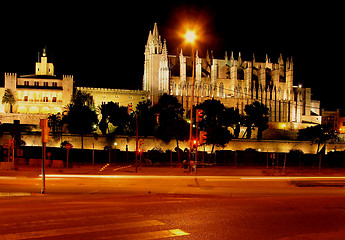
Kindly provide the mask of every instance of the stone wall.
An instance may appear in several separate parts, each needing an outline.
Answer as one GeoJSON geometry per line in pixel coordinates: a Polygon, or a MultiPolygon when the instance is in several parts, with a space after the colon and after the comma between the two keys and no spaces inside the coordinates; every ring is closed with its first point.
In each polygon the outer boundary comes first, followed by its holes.
{"type": "MultiPolygon", "coordinates": [[[[288,152],[291,150],[300,150],[306,153],[315,154],[317,150],[317,144],[313,144],[309,141],[276,140],[263,140],[259,141],[252,139],[232,139],[224,149],[220,147],[215,147],[215,150],[245,150],[250,148],[263,152],[288,152]]],[[[117,136],[114,140],[110,140],[103,136],[94,137],[94,135],[88,135],[83,137],[84,149],[90,149],[103,150],[105,146],[111,146],[125,152],[127,144],[129,151],[135,151],[135,137],[121,136],[117,136]]],[[[72,144],[74,148],[81,148],[81,136],[72,134],[64,135],[57,134],[56,136],[51,135],[47,147],[60,147],[60,143],[63,141],[68,141],[72,144]]],[[[170,150],[174,150],[176,146],[176,141],[174,140],[169,143],[166,143],[153,137],[144,138],[143,150],[147,151],[154,148],[164,150],[162,151],[170,150]]],[[[26,146],[41,146],[41,136],[39,131],[38,133],[22,134],[22,140],[26,141],[26,146]]],[[[326,151],[345,151],[345,143],[339,142],[340,143],[327,144],[326,151]]],[[[206,146],[201,146],[199,150],[211,152],[212,148],[211,144],[206,146]]],[[[3,144],[4,140],[12,137],[8,134],[5,134],[0,137],[0,144],[3,144]]],[[[179,146],[182,150],[188,147],[188,141],[183,142],[179,142],[179,146]]]]}

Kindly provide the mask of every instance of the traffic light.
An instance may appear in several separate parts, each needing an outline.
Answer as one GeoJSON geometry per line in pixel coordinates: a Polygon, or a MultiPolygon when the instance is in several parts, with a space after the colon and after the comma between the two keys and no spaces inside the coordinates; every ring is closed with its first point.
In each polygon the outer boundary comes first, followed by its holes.
{"type": "Polygon", "coordinates": [[[155,114],[156,120],[157,125],[159,125],[159,121],[160,113],[157,113],[155,114]]]}
{"type": "Polygon", "coordinates": [[[138,151],[141,152],[142,152],[143,148],[144,139],[143,141],[143,139],[139,139],[138,142],[138,151]]]}
{"type": "Polygon", "coordinates": [[[203,118],[203,110],[199,109],[197,109],[196,112],[196,122],[200,122],[203,118]]]}
{"type": "Polygon", "coordinates": [[[50,129],[49,127],[46,127],[42,128],[42,142],[48,143],[49,141],[49,135],[50,129]]]}
{"type": "Polygon", "coordinates": [[[49,142],[49,136],[50,128],[48,126],[48,120],[46,119],[40,119],[40,126],[42,130],[41,137],[42,135],[42,142],[46,143],[49,142]]]}
{"type": "Polygon", "coordinates": [[[127,112],[129,116],[133,111],[133,105],[132,104],[128,104],[127,108],[127,112]]]}
{"type": "Polygon", "coordinates": [[[199,140],[200,144],[205,144],[207,139],[207,132],[205,131],[200,131],[199,140]]]}
{"type": "Polygon", "coordinates": [[[197,139],[192,139],[192,143],[193,149],[196,149],[198,145],[198,143],[197,139]]]}

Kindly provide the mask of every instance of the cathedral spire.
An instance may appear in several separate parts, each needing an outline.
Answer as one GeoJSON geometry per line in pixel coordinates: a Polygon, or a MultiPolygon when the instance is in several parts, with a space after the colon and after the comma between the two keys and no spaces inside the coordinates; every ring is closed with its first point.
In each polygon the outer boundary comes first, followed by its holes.
{"type": "Polygon", "coordinates": [[[158,27],[156,22],[154,25],[153,33],[150,29],[146,47],[145,52],[151,54],[161,54],[162,52],[162,46],[161,37],[158,32],[158,27]]]}
{"type": "Polygon", "coordinates": [[[162,53],[165,58],[167,58],[167,50],[166,41],[164,38],[163,44],[162,53]]]}
{"type": "Polygon", "coordinates": [[[153,38],[154,40],[158,40],[160,37],[158,31],[157,22],[155,22],[154,25],[153,34],[153,38]]]}

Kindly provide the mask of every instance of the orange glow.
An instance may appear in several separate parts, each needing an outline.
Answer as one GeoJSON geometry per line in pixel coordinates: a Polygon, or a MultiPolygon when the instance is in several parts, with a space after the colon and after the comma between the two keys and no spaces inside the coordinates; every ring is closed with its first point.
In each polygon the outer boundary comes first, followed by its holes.
{"type": "Polygon", "coordinates": [[[345,132],[345,127],[341,127],[339,130],[340,135],[341,134],[344,134],[345,132]]]}
{"type": "Polygon", "coordinates": [[[184,36],[186,41],[192,44],[194,43],[194,42],[197,38],[195,31],[191,30],[186,30],[188,31],[184,34],[186,35],[184,36]]]}
{"type": "Polygon", "coordinates": [[[210,44],[213,46],[218,43],[215,37],[214,31],[214,25],[213,21],[214,17],[207,10],[198,9],[194,7],[182,6],[182,7],[175,9],[171,16],[166,32],[167,40],[172,49],[181,48],[185,51],[190,51],[190,47],[192,42],[194,48],[200,51],[207,49],[207,45],[210,44]]]}

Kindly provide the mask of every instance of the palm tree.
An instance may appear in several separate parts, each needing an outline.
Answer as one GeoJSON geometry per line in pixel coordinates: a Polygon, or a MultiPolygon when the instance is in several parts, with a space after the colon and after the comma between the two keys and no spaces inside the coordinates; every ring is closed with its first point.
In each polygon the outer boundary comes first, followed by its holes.
{"type": "Polygon", "coordinates": [[[75,106],[91,106],[92,104],[92,97],[89,93],[81,91],[82,90],[77,90],[72,96],[71,100],[71,104],[75,106]]]}
{"type": "Polygon", "coordinates": [[[9,104],[10,106],[10,113],[14,112],[13,111],[13,106],[16,102],[16,100],[12,91],[10,90],[12,89],[6,89],[3,97],[2,98],[2,104],[9,104]]]}

